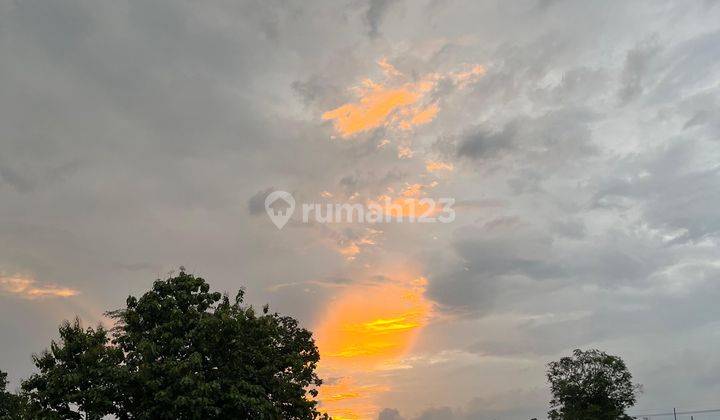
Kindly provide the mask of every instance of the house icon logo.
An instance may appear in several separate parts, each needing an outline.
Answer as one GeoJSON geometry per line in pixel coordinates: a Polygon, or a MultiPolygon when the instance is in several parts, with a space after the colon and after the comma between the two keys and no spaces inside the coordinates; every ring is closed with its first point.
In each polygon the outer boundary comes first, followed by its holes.
{"type": "Polygon", "coordinates": [[[265,203],[265,209],[272,222],[275,224],[278,229],[282,229],[292,216],[295,208],[295,201],[292,195],[285,191],[274,191],[266,196],[265,203]]]}

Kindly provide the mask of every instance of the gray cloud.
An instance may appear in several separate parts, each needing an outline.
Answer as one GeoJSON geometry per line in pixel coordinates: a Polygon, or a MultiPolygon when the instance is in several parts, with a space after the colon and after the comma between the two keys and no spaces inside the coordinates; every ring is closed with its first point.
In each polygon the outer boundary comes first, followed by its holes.
{"type": "Polygon", "coordinates": [[[575,2],[540,1],[498,2],[431,1],[419,6],[392,0],[328,1],[298,5],[280,1],[111,3],[62,0],[51,2],[0,2],[0,274],[30,273],[42,284],[55,284],[83,291],[78,297],[41,304],[0,296],[0,369],[9,370],[14,384],[31,370],[28,354],[46,347],[60,320],[79,314],[91,322],[181,263],[212,281],[214,288],[231,291],[245,285],[252,301],[295,316],[312,328],[324,315],[325,304],[359,280],[388,282],[378,269],[388,263],[407,265],[429,278],[426,296],[452,317],[438,317],[425,328],[404,363],[414,368],[385,373],[394,388],[383,396],[381,418],[512,419],[541,416],[546,409],[543,364],[575,346],[599,346],[625,356],[646,389],[638,408],[660,408],[672,400],[683,406],[709,406],[717,400],[717,304],[720,162],[719,7],[707,1],[575,2]],[[337,248],[362,238],[366,227],[289,224],[281,233],[261,214],[269,184],[312,202],[327,190],[339,201],[357,193],[360,200],[435,181],[439,184],[428,193],[457,198],[457,220],[452,224],[383,226],[383,233],[352,262],[339,253],[337,248]],[[366,78],[381,80],[376,62],[384,56],[414,82],[423,75],[456,71],[466,64],[483,64],[486,76],[466,88],[439,86],[429,97],[440,101],[440,111],[432,123],[400,135],[381,129],[350,139],[338,139],[321,113],[355,98],[352,88],[366,78]],[[426,158],[454,164],[452,172],[427,174],[426,158]],[[410,141],[416,157],[399,161],[396,146],[400,140],[410,141]]]}
{"type": "Polygon", "coordinates": [[[482,129],[478,129],[465,135],[458,146],[457,151],[458,156],[476,159],[485,158],[485,159],[495,157],[498,153],[504,149],[512,149],[513,143],[516,133],[516,127],[513,125],[509,125],[499,132],[488,132],[482,129]]]}
{"type": "Polygon", "coordinates": [[[403,420],[403,419],[398,410],[387,408],[385,408],[380,412],[378,416],[378,420],[403,420]]]}
{"type": "Polygon", "coordinates": [[[247,208],[250,215],[256,215],[261,214],[265,212],[265,200],[268,195],[269,194],[276,190],[274,187],[272,187],[259,191],[249,198],[247,204],[247,208]]]}
{"type": "Polygon", "coordinates": [[[650,41],[642,44],[634,48],[627,53],[622,73],[621,86],[618,95],[622,104],[626,103],[634,99],[643,93],[644,89],[644,78],[649,70],[650,63],[657,53],[660,48],[654,42],[650,41]]]}
{"type": "Polygon", "coordinates": [[[377,38],[380,34],[380,26],[388,11],[399,0],[368,0],[368,7],[364,17],[365,21],[369,28],[368,31],[369,38],[377,38]]]}
{"type": "Polygon", "coordinates": [[[701,146],[690,140],[673,143],[654,153],[625,162],[618,173],[623,172],[628,178],[610,178],[596,196],[595,202],[599,204],[615,197],[623,197],[638,202],[646,217],[647,221],[663,228],[679,231],[675,241],[697,241],[709,237],[716,237],[720,231],[720,218],[715,210],[720,203],[720,168],[714,165],[707,166],[703,168],[688,166],[701,146]]]}

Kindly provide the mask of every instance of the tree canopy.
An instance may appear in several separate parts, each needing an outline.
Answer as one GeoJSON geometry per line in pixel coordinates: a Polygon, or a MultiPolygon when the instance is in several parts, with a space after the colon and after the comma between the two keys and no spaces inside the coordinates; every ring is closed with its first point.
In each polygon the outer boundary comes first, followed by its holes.
{"type": "Polygon", "coordinates": [[[632,383],[632,377],[624,361],[620,358],[595,349],[584,351],[576,349],[571,357],[564,357],[548,364],[547,377],[551,387],[552,399],[550,403],[551,409],[548,413],[550,420],[606,420],[631,419],[624,411],[636,403],[636,393],[641,387],[632,383]]]}
{"type": "Polygon", "coordinates": [[[7,391],[7,386],[8,384],[6,372],[0,371],[0,420],[17,419],[20,408],[20,398],[17,396],[7,391]]]}
{"type": "Polygon", "coordinates": [[[60,341],[51,341],[50,348],[32,358],[38,371],[23,382],[22,386],[28,405],[26,410],[39,417],[49,419],[83,419],[92,420],[101,419],[104,415],[115,412],[116,402],[120,394],[125,372],[121,367],[123,355],[119,349],[108,345],[107,331],[103,327],[83,329],[78,318],[72,324],[66,321],[59,328],[60,341]]]}
{"type": "Polygon", "coordinates": [[[226,295],[212,291],[205,280],[182,271],[176,277],[156,281],[151,289],[139,298],[128,296],[126,307],[107,314],[117,322],[110,335],[103,327],[83,329],[78,319],[73,323],[65,322],[60,328],[60,341],[52,342],[49,349],[32,358],[39,371],[23,382],[22,387],[28,417],[48,419],[99,419],[106,415],[113,415],[121,419],[299,419],[327,418],[317,410],[317,389],[322,383],[315,371],[320,355],[310,332],[300,327],[295,319],[270,312],[266,305],[260,312],[243,303],[244,293],[241,289],[232,300],[226,295]]]}

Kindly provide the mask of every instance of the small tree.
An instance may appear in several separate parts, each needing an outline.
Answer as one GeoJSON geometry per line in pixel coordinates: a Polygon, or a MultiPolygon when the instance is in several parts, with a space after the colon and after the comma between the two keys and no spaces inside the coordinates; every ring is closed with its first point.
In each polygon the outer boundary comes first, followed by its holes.
{"type": "Polygon", "coordinates": [[[552,398],[550,402],[551,409],[548,413],[550,420],[608,420],[631,419],[624,411],[636,403],[636,393],[641,387],[632,383],[632,376],[621,358],[595,349],[584,351],[576,349],[571,357],[563,357],[558,361],[548,363],[547,378],[551,386],[552,398]]]}

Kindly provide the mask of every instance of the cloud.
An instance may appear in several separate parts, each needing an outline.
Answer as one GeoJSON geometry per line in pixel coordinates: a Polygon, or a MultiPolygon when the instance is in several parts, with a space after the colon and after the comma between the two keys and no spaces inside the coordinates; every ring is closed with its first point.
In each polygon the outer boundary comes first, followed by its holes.
{"type": "MultiPolygon", "coordinates": [[[[453,408],[445,406],[438,406],[426,408],[417,416],[410,419],[415,420],[480,420],[541,418],[544,414],[543,410],[534,407],[539,404],[544,405],[548,399],[543,390],[536,388],[529,389],[513,389],[509,391],[501,392],[493,391],[487,396],[474,398],[462,406],[453,408]]],[[[399,411],[385,408],[380,414],[388,413],[390,420],[403,420],[409,418],[401,416],[399,411]]],[[[377,419],[382,420],[383,416],[377,419]]]]}
{"type": "Polygon", "coordinates": [[[269,187],[269,188],[259,191],[249,198],[247,203],[248,213],[251,215],[256,215],[265,213],[265,200],[268,195],[277,190],[273,187],[269,187]]]}
{"type": "Polygon", "coordinates": [[[433,97],[432,93],[439,85],[446,83],[459,89],[477,81],[486,73],[482,65],[469,66],[465,69],[444,74],[433,72],[419,77],[415,77],[411,80],[382,58],[378,63],[385,76],[385,82],[375,82],[368,78],[363,80],[362,84],[352,89],[358,98],[358,102],[349,102],[322,114],[322,119],[332,121],[336,131],[342,138],[348,138],[363,132],[383,127],[393,130],[407,130],[427,124],[435,119],[440,109],[439,103],[433,97]]]}
{"type": "Polygon", "coordinates": [[[421,415],[416,418],[416,420],[440,420],[455,419],[457,418],[455,414],[450,407],[441,407],[439,408],[431,408],[424,411],[421,415]]]}
{"type": "Polygon", "coordinates": [[[395,409],[385,408],[380,412],[378,416],[378,420],[403,420],[403,417],[401,417],[399,411],[395,409]]]}
{"type": "Polygon", "coordinates": [[[454,171],[454,166],[452,163],[448,163],[440,161],[426,160],[426,170],[429,172],[450,171],[454,171]]]}
{"type": "MultiPolygon", "coordinates": [[[[14,377],[25,377],[32,370],[25,348],[42,348],[60,318],[84,311],[85,299],[50,299],[70,285],[101,310],[117,307],[117,297],[146,290],[154,279],[183,262],[205,276],[217,290],[236,290],[240,282],[254,301],[295,317],[314,332],[331,323],[325,309],[346,303],[359,312],[385,300],[384,288],[410,267],[428,282],[415,297],[433,309],[396,360],[371,373],[345,368],[324,376],[345,379],[334,408],[358,411],[373,419],[385,404],[409,419],[429,408],[457,418],[498,420],[541,417],[545,409],[543,365],[574,345],[596,345],[624,355],[647,390],[638,408],[659,407],[670,399],[691,407],[716,403],[718,390],[702,372],[717,372],[711,350],[719,345],[714,329],[718,251],[718,141],[719,8],[706,2],[501,2],[432,1],[428,5],[394,1],[244,2],[202,3],[60,2],[0,2],[0,151],[0,267],[35,276],[1,284],[0,319],[25,321],[0,323],[0,336],[10,336],[0,359],[14,377]],[[457,218],[452,224],[384,224],[378,236],[364,229],[369,226],[291,225],[279,232],[261,216],[269,184],[311,200],[367,200],[455,197],[457,218]],[[29,293],[54,311],[27,312],[29,293]],[[348,304],[352,291],[362,298],[348,304]]],[[[366,332],[399,331],[417,321],[388,301],[384,312],[352,324],[366,332]]]]}
{"type": "Polygon", "coordinates": [[[516,130],[513,125],[508,125],[500,132],[489,132],[479,128],[471,132],[464,135],[457,148],[457,155],[461,157],[466,157],[474,159],[491,158],[497,155],[500,151],[512,148],[516,130]]]}
{"type": "Polygon", "coordinates": [[[366,13],[365,11],[364,19],[368,27],[368,34],[370,38],[376,38],[380,35],[379,28],[387,13],[391,6],[399,2],[397,0],[368,0],[368,7],[366,13]]]}
{"type": "Polygon", "coordinates": [[[690,165],[695,156],[706,146],[689,140],[670,144],[652,153],[630,159],[619,166],[616,174],[624,173],[626,177],[608,177],[594,199],[596,205],[602,205],[618,198],[626,198],[637,204],[644,213],[646,220],[659,228],[668,229],[676,235],[675,241],[699,241],[709,237],[717,237],[720,232],[720,216],[716,210],[720,202],[720,190],[715,186],[720,185],[720,167],[713,163],[700,166],[690,165]]]}
{"type": "Polygon", "coordinates": [[[644,83],[644,78],[649,70],[651,60],[657,55],[659,48],[655,42],[649,41],[634,48],[627,53],[622,74],[621,86],[618,94],[620,101],[624,104],[634,99],[643,93],[645,88],[644,83]]]}
{"type": "Polygon", "coordinates": [[[56,297],[64,298],[78,295],[80,292],[74,289],[48,284],[38,284],[34,279],[18,275],[8,276],[0,275],[0,290],[6,294],[17,296],[27,299],[34,299],[56,297]]]}

